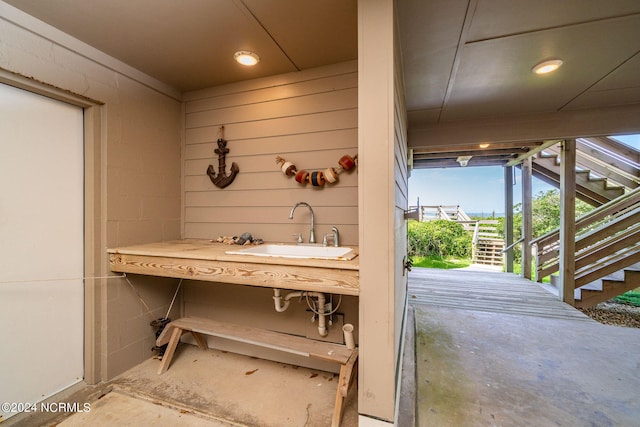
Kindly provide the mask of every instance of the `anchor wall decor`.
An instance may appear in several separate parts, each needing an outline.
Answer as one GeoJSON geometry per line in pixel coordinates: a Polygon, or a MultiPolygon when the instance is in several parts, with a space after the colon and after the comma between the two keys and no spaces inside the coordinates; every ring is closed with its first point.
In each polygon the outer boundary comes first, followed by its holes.
{"type": "Polygon", "coordinates": [[[224,126],[220,126],[220,138],[217,140],[218,148],[213,151],[218,155],[218,174],[216,175],[213,165],[209,165],[207,169],[207,174],[210,178],[213,184],[220,188],[224,188],[232,183],[239,171],[238,165],[234,162],[231,164],[230,175],[226,175],[226,154],[230,151],[227,147],[226,149],[227,141],[223,139],[224,126]]]}

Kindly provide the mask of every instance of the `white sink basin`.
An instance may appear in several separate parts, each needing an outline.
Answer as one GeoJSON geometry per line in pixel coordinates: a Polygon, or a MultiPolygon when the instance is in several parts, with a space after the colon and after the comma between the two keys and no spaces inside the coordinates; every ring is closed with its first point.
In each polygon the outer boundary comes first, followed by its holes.
{"type": "Polygon", "coordinates": [[[268,257],[293,258],[298,259],[318,259],[341,260],[349,260],[354,258],[358,254],[352,248],[346,247],[339,247],[316,245],[301,245],[279,244],[264,244],[241,249],[226,251],[226,254],[245,255],[268,257]]]}

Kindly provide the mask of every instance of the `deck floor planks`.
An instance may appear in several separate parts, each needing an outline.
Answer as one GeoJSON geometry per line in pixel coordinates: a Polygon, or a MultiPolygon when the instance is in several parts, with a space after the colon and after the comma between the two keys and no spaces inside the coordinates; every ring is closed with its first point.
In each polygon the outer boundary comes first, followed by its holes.
{"type": "Polygon", "coordinates": [[[467,270],[443,270],[435,269],[415,268],[409,274],[409,300],[411,304],[427,305],[480,311],[527,315],[543,317],[569,319],[583,321],[594,321],[568,304],[562,302],[555,296],[536,283],[511,273],[491,272],[467,270]]]}

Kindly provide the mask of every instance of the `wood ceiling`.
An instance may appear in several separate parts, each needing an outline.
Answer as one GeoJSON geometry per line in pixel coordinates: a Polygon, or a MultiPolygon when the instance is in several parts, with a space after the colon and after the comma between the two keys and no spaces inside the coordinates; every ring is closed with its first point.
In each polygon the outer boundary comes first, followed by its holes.
{"type": "MultiPolygon", "coordinates": [[[[469,141],[482,142],[483,135],[498,127],[491,125],[509,117],[518,118],[526,127],[529,117],[542,114],[568,114],[606,107],[640,105],[640,0],[397,0],[397,18],[403,63],[410,146],[414,148],[417,163],[430,155],[433,164],[452,164],[450,159],[473,151],[473,164],[501,164],[542,143],[541,139],[557,136],[535,134],[509,140],[513,130],[503,126],[501,140],[483,150],[469,141]],[[535,76],[530,70],[536,63],[549,58],[561,58],[565,63],[555,74],[535,76]],[[474,132],[471,136],[456,139],[448,138],[452,130],[474,132]]],[[[298,0],[81,0],[3,0],[27,13],[155,78],[181,93],[223,84],[357,59],[357,0],[302,1],[298,0]],[[259,66],[245,69],[231,60],[236,50],[252,50],[260,56],[259,66]]]]}

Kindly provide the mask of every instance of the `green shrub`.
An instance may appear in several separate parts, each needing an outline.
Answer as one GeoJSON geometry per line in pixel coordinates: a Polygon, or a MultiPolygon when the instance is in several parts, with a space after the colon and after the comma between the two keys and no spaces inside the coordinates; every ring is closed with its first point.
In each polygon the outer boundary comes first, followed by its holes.
{"type": "Polygon", "coordinates": [[[408,226],[409,257],[439,257],[443,258],[447,257],[466,258],[470,257],[471,253],[471,244],[472,238],[470,234],[464,230],[461,224],[454,222],[443,220],[434,220],[425,222],[409,221],[408,226]]]}
{"type": "Polygon", "coordinates": [[[625,293],[614,298],[615,301],[619,303],[640,307],[640,293],[637,289],[634,291],[628,291],[625,293]]]}

